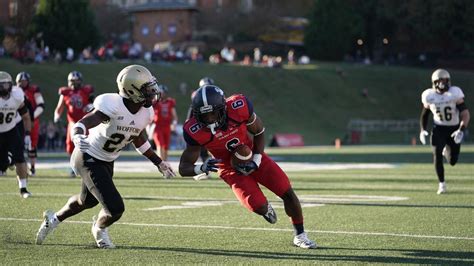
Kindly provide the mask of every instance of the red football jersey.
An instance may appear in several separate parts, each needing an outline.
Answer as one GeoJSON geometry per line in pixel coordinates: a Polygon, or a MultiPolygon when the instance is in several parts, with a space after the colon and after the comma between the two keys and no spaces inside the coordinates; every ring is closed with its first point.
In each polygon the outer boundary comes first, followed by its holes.
{"type": "Polygon", "coordinates": [[[33,110],[35,110],[37,106],[36,100],[34,95],[37,93],[40,93],[40,89],[38,86],[34,85],[29,85],[25,88],[23,88],[25,95],[30,103],[33,110]]]}
{"type": "Polygon", "coordinates": [[[253,148],[253,139],[249,137],[246,124],[253,113],[253,105],[244,95],[240,94],[237,95],[232,95],[226,99],[227,113],[227,123],[225,128],[217,129],[215,135],[212,134],[209,128],[205,127],[198,123],[195,117],[192,117],[183,124],[184,134],[184,138],[188,145],[196,146],[197,145],[205,146],[216,159],[221,159],[225,167],[230,167],[230,159],[232,150],[241,143],[253,148]]]}
{"type": "Polygon", "coordinates": [[[90,95],[92,94],[94,90],[92,86],[86,85],[81,88],[76,90],[69,87],[61,87],[59,90],[59,95],[64,95],[64,101],[66,105],[67,109],[67,120],[70,122],[76,122],[82,118],[86,113],[85,107],[90,103],[89,100],[90,95]]]}
{"type": "Polygon", "coordinates": [[[172,112],[173,108],[175,108],[176,104],[176,100],[172,98],[169,97],[165,99],[166,100],[156,102],[153,106],[154,112],[154,120],[153,120],[157,126],[167,126],[171,125],[173,117],[172,116],[172,112]]]}

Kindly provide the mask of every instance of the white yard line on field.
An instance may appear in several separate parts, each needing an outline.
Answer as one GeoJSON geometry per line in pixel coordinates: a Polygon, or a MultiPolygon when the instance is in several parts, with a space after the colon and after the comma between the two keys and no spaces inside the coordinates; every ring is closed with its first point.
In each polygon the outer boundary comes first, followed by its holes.
{"type": "MultiPolygon", "coordinates": [[[[397,164],[381,163],[312,163],[290,162],[277,162],[280,167],[285,171],[303,171],[326,170],[337,170],[360,169],[386,169],[395,168],[397,164]]],[[[156,166],[147,161],[132,161],[120,160],[115,162],[114,167],[114,171],[119,172],[139,173],[157,172],[156,166]]],[[[38,163],[36,167],[38,169],[69,169],[70,165],[68,161],[47,161],[38,163]]],[[[175,169],[178,169],[179,162],[175,161],[170,161],[171,166],[175,169]]]]}
{"type": "MultiPolygon", "coordinates": [[[[205,229],[236,230],[249,231],[268,231],[289,232],[293,232],[293,229],[271,228],[240,227],[225,226],[211,225],[187,225],[165,224],[134,223],[118,222],[117,221],[116,225],[136,226],[143,227],[162,227],[185,228],[190,228],[194,229],[198,228],[205,229]]],[[[463,240],[474,241],[474,237],[446,236],[421,235],[413,234],[397,233],[375,232],[364,232],[342,231],[307,230],[306,231],[308,232],[326,234],[338,234],[353,235],[376,236],[399,237],[413,238],[432,239],[457,240],[463,240]]],[[[36,222],[39,223],[43,220],[39,219],[18,218],[6,217],[0,217],[0,221],[36,222]]],[[[89,225],[92,223],[89,221],[64,221],[67,223],[81,224],[85,224],[89,225]]]]}

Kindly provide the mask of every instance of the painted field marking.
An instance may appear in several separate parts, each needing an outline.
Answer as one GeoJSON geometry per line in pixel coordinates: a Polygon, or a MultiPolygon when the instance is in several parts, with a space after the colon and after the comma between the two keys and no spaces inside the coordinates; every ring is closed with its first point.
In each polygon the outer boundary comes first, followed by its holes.
{"type": "MultiPolygon", "coordinates": [[[[284,171],[303,171],[326,170],[338,170],[361,169],[389,169],[396,168],[398,164],[384,163],[313,163],[291,162],[276,162],[284,171]]],[[[158,173],[156,166],[147,161],[135,161],[117,160],[114,166],[114,172],[141,173],[158,173]]],[[[69,161],[46,161],[37,164],[36,169],[70,169],[70,165],[69,161]]],[[[174,170],[179,168],[179,162],[175,161],[169,161],[174,170]]]]}
{"type": "MultiPolygon", "coordinates": [[[[376,236],[399,237],[413,238],[432,239],[459,240],[463,240],[474,241],[474,237],[448,236],[424,235],[401,233],[372,232],[343,231],[335,231],[313,230],[305,230],[310,233],[333,234],[353,235],[376,236]]],[[[240,227],[209,225],[193,225],[159,224],[118,222],[114,225],[138,226],[141,227],[161,227],[184,228],[190,228],[194,229],[198,228],[205,229],[233,230],[252,231],[265,231],[288,232],[293,232],[293,229],[273,228],[240,227]]],[[[18,218],[4,217],[0,217],[0,221],[8,221],[31,222],[37,222],[38,224],[43,220],[39,219],[18,218]]],[[[65,221],[65,223],[82,224],[90,225],[91,221],[65,221]]]]}

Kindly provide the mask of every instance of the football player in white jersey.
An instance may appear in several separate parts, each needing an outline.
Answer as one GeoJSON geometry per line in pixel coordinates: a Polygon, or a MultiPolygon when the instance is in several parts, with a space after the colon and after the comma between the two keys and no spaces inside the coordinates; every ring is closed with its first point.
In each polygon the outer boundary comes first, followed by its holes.
{"type": "Polygon", "coordinates": [[[464,130],[468,127],[470,116],[469,111],[465,104],[463,91],[458,86],[451,86],[450,79],[450,75],[445,69],[438,69],[432,73],[432,88],[427,89],[422,93],[421,98],[423,105],[420,118],[420,133],[419,137],[422,144],[426,144],[426,137],[430,135],[427,130],[427,126],[430,110],[433,115],[433,120],[434,124],[432,129],[431,142],[433,149],[435,167],[439,183],[437,194],[446,193],[446,188],[443,161],[443,155],[452,166],[457,163],[464,134],[464,130]]]}
{"type": "Polygon", "coordinates": [[[32,194],[27,189],[27,180],[28,176],[27,169],[27,165],[23,154],[25,147],[30,148],[31,144],[30,132],[31,130],[31,119],[25,101],[25,96],[22,89],[13,85],[12,77],[6,72],[0,70],[0,171],[4,172],[10,163],[8,157],[8,150],[12,155],[12,159],[15,164],[18,182],[19,182],[20,194],[23,198],[28,198],[32,194]],[[24,131],[24,137],[16,125],[20,120],[19,115],[23,121],[24,131]]]}
{"type": "Polygon", "coordinates": [[[78,121],[73,128],[73,139],[75,146],[71,159],[71,165],[77,175],[82,176],[82,190],[80,194],[72,196],[63,208],[56,213],[48,210],[44,212],[44,220],[36,236],[36,244],[41,244],[49,233],[62,221],[100,203],[102,207],[98,216],[93,218],[92,233],[99,248],[115,248],[109,237],[107,228],[121,218],[124,211],[124,203],[112,180],[114,160],[120,155],[120,150],[130,142],[135,146],[137,151],[145,156],[156,165],[165,178],[170,178],[176,175],[168,163],[162,160],[151,148],[145,129],[152,120],[154,114],[152,104],[162,96],[156,80],[147,68],[139,65],[131,65],[124,68],[117,76],[117,82],[119,93],[102,94],[94,100],[94,110],[78,121]]]}

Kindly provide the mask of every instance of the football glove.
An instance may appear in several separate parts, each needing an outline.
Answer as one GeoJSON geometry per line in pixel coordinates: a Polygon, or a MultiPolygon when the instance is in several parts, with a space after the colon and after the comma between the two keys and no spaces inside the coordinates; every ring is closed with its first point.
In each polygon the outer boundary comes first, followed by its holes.
{"type": "Polygon", "coordinates": [[[165,179],[169,179],[176,176],[176,175],[173,170],[171,166],[168,162],[164,161],[161,162],[161,163],[157,165],[158,169],[163,175],[163,176],[165,179]]]}
{"type": "Polygon", "coordinates": [[[261,154],[254,154],[251,161],[244,163],[238,164],[235,168],[236,171],[240,174],[246,176],[250,175],[252,173],[258,169],[261,162],[262,156],[261,154]]]}
{"type": "Polygon", "coordinates": [[[239,164],[235,166],[235,170],[241,175],[247,176],[254,172],[254,171],[258,169],[258,168],[257,164],[253,161],[249,161],[249,162],[239,164]]]}
{"type": "Polygon", "coordinates": [[[24,138],[24,142],[25,150],[29,151],[32,150],[31,141],[31,139],[30,135],[25,135],[24,138]]]}
{"type": "Polygon", "coordinates": [[[54,120],[53,118],[54,123],[58,123],[60,120],[61,116],[57,113],[55,111],[54,116],[54,120]]]}
{"type": "Polygon", "coordinates": [[[419,135],[420,142],[424,145],[426,145],[426,138],[429,134],[428,131],[424,130],[422,130],[419,135]]]}
{"type": "MultiPolygon", "coordinates": [[[[208,160],[207,158],[201,166],[200,164],[199,170],[203,173],[209,174],[209,172],[217,172],[218,170],[218,166],[216,165],[222,161],[220,159],[208,158],[208,160]]],[[[197,174],[199,174],[198,172],[197,174]]],[[[195,171],[196,173],[196,170],[195,171]]]]}
{"type": "Polygon", "coordinates": [[[72,139],[75,146],[75,147],[79,148],[80,151],[85,153],[89,149],[90,145],[86,135],[82,134],[75,134],[72,139]]]}
{"type": "Polygon", "coordinates": [[[458,130],[457,130],[451,134],[451,137],[455,140],[453,141],[457,144],[460,144],[462,142],[464,134],[459,128],[458,130]]]}

